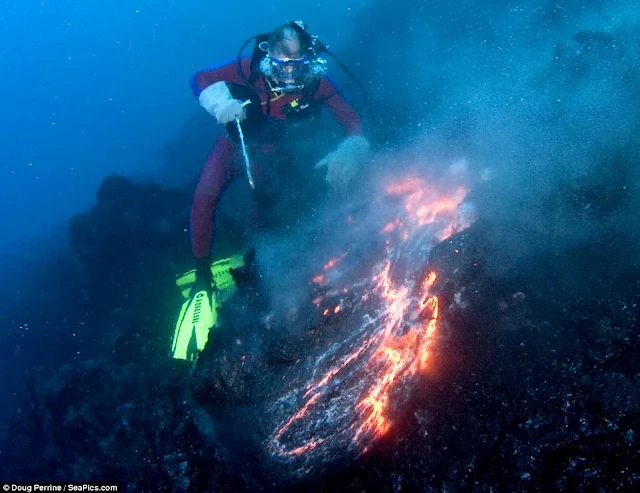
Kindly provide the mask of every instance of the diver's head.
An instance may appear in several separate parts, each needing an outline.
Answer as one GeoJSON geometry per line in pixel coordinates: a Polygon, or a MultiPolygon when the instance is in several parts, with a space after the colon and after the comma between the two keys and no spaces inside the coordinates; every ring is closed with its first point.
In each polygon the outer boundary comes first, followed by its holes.
{"type": "Polygon", "coordinates": [[[288,23],[273,30],[270,34],[267,44],[264,48],[267,52],[260,65],[260,70],[268,79],[274,91],[288,93],[301,92],[304,88],[320,79],[326,72],[326,61],[316,56],[310,44],[311,37],[302,36],[288,23]]]}
{"type": "Polygon", "coordinates": [[[274,29],[271,33],[268,40],[269,46],[269,55],[277,59],[301,59],[309,50],[308,40],[302,40],[298,32],[297,33],[291,25],[287,24],[274,29]]]}

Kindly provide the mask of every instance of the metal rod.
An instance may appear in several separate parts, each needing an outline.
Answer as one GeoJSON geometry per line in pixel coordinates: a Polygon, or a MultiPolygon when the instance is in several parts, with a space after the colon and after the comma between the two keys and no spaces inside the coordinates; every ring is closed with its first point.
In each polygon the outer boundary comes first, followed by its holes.
{"type": "MultiPolygon", "coordinates": [[[[251,172],[250,166],[250,162],[245,144],[243,132],[241,126],[240,120],[237,116],[235,119],[238,132],[240,139],[243,157],[244,158],[246,173],[248,178],[249,184],[252,189],[255,189],[255,186],[251,172]]],[[[241,106],[245,106],[251,102],[247,101],[241,106]]]]}

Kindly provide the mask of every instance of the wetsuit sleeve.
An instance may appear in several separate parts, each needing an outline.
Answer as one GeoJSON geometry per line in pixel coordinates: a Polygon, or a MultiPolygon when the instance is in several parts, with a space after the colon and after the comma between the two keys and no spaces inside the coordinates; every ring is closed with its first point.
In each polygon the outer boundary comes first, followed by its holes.
{"type": "Polygon", "coordinates": [[[359,115],[353,108],[344,98],[341,94],[336,94],[337,90],[335,86],[327,78],[323,78],[321,81],[317,91],[314,97],[321,98],[328,98],[324,101],[324,105],[328,108],[335,118],[344,128],[347,136],[359,135],[362,134],[362,121],[359,115]]]}
{"type": "Polygon", "coordinates": [[[211,246],[215,231],[215,219],[214,215],[221,195],[226,187],[239,177],[241,170],[235,157],[237,150],[234,145],[226,136],[222,134],[219,138],[204,165],[194,196],[190,218],[191,226],[191,236],[192,250],[195,257],[199,259],[209,255],[211,246]]]}
{"type": "MultiPolygon", "coordinates": [[[[195,97],[199,98],[201,92],[211,85],[217,82],[222,81],[244,85],[244,82],[238,72],[237,62],[235,61],[225,63],[221,65],[211,67],[198,72],[192,76],[190,83],[191,88],[195,97]]],[[[242,61],[243,72],[248,76],[250,65],[250,58],[243,58],[242,61]]]]}

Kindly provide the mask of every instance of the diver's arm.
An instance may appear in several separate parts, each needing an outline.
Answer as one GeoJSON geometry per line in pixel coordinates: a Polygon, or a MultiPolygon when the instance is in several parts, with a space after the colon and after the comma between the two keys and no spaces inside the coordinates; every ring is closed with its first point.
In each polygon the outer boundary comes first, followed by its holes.
{"type": "Polygon", "coordinates": [[[335,189],[345,189],[356,177],[361,166],[369,152],[370,144],[362,134],[362,122],[360,116],[346,101],[340,94],[336,94],[335,86],[327,79],[323,78],[316,93],[316,97],[326,98],[324,103],[332,113],[336,119],[345,129],[346,137],[338,146],[315,165],[315,169],[327,167],[326,182],[335,189]]]}
{"type": "Polygon", "coordinates": [[[341,94],[336,94],[337,89],[326,77],[321,80],[317,91],[314,96],[320,99],[325,97],[324,105],[328,108],[335,118],[344,128],[347,136],[354,136],[362,134],[362,121],[359,115],[355,110],[344,98],[341,94]]]}
{"type": "MultiPolygon", "coordinates": [[[[218,123],[225,124],[232,122],[237,118],[242,121],[246,115],[242,102],[234,98],[230,92],[228,84],[242,84],[242,79],[238,72],[236,63],[228,63],[222,66],[205,70],[196,74],[191,81],[191,87],[194,94],[199,100],[201,106],[211,115],[215,117],[218,123]]],[[[242,64],[247,65],[244,59],[242,64]]]]}
{"type": "MultiPolygon", "coordinates": [[[[196,73],[191,79],[190,84],[193,93],[196,98],[199,98],[202,91],[217,82],[222,81],[228,83],[234,83],[244,85],[246,84],[238,72],[237,67],[237,61],[233,62],[211,67],[196,73]]],[[[241,60],[243,71],[248,77],[251,62],[250,57],[246,57],[241,60]]]]}
{"type": "Polygon", "coordinates": [[[237,151],[234,146],[225,135],[219,137],[214,148],[209,155],[203,168],[194,196],[190,217],[192,250],[197,260],[209,256],[211,245],[215,231],[215,211],[221,195],[225,188],[237,178],[242,171],[233,155],[237,151]]]}

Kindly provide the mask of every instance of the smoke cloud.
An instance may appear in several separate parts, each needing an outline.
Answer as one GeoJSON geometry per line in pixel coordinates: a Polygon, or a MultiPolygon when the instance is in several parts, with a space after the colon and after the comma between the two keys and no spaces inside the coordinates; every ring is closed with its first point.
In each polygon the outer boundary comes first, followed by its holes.
{"type": "Polygon", "coordinates": [[[482,5],[466,1],[440,2],[411,2],[400,10],[391,2],[379,0],[362,13],[350,62],[357,60],[358,74],[369,88],[374,102],[372,110],[380,124],[373,129],[379,146],[397,148],[410,147],[425,160],[447,162],[466,160],[470,168],[486,179],[472,194],[481,220],[491,227],[496,269],[505,272],[541,255],[556,257],[559,265],[568,259],[577,270],[582,267],[574,257],[578,250],[603,248],[603,260],[609,243],[623,242],[617,265],[637,265],[638,173],[638,98],[640,94],[639,15],[633,2],[617,1],[585,2],[507,1],[482,5]]]}

